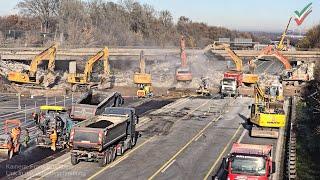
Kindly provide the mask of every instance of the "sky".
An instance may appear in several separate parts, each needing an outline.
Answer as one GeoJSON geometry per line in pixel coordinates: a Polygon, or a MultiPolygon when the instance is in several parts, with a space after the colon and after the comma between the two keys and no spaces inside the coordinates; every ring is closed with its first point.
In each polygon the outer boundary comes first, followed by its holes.
{"type": "MultiPolygon", "coordinates": [[[[308,3],[313,2],[312,8],[313,12],[310,14],[302,25],[298,27],[293,20],[290,26],[290,29],[298,31],[305,31],[320,22],[320,0],[135,0],[145,4],[150,4],[157,10],[169,10],[173,15],[175,22],[181,16],[189,17],[192,21],[203,22],[209,25],[226,27],[233,30],[246,31],[264,31],[279,32],[283,31],[290,17],[294,15],[294,11],[303,9],[308,3]]],[[[0,0],[0,15],[6,15],[16,13],[15,6],[20,0],[0,0]]],[[[117,2],[118,0],[112,0],[117,2]]]]}

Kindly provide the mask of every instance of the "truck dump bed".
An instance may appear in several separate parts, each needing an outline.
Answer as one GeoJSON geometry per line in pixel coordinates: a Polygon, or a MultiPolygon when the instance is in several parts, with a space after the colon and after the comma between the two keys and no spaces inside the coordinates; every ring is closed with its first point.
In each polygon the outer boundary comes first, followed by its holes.
{"type": "Polygon", "coordinates": [[[127,128],[127,123],[129,119],[129,115],[99,115],[101,116],[96,116],[89,119],[78,125],[76,125],[80,127],[75,127],[73,131],[74,131],[73,138],[73,149],[79,149],[83,150],[86,149],[90,149],[101,150],[106,147],[118,140],[126,136],[127,128]]]}
{"type": "Polygon", "coordinates": [[[123,99],[120,93],[116,92],[109,93],[100,91],[90,91],[84,95],[79,101],[72,105],[71,110],[70,117],[77,120],[84,120],[92,116],[101,114],[107,106],[108,107],[117,107],[122,105],[123,103],[123,99]]]}

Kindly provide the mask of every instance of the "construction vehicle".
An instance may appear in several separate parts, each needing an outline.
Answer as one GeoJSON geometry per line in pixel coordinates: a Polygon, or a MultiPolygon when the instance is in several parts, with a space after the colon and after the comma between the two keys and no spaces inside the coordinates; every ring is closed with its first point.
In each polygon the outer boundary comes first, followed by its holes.
{"type": "Polygon", "coordinates": [[[20,151],[21,146],[20,142],[21,130],[21,124],[20,120],[5,120],[4,123],[3,127],[4,129],[4,134],[1,134],[0,137],[0,156],[1,158],[10,159],[12,158],[14,154],[18,154],[20,151]]]}
{"type": "Polygon", "coordinates": [[[279,43],[276,48],[277,50],[282,51],[286,51],[290,48],[288,47],[289,45],[288,43],[288,46],[285,46],[284,44],[284,40],[288,31],[290,23],[291,23],[292,18],[291,16],[285,30],[282,35],[279,43]]]}
{"type": "Polygon", "coordinates": [[[248,179],[267,180],[271,179],[271,174],[274,174],[276,169],[275,162],[272,161],[272,145],[262,145],[246,144],[234,143],[231,150],[230,154],[223,158],[221,165],[217,173],[213,177],[212,179],[217,180],[246,180],[248,179]]]}
{"type": "Polygon", "coordinates": [[[180,67],[176,69],[176,78],[177,82],[191,82],[192,80],[192,74],[190,68],[187,64],[187,58],[185,50],[185,37],[183,36],[181,36],[180,43],[180,51],[181,65],[180,67]]]}
{"type": "Polygon", "coordinates": [[[71,105],[71,108],[70,117],[75,120],[80,121],[84,120],[92,116],[98,115],[102,113],[106,107],[118,107],[123,105],[124,101],[120,93],[116,92],[104,92],[97,90],[90,90],[81,97],[80,98],[76,103],[71,105]]]}
{"type": "Polygon", "coordinates": [[[42,84],[46,87],[47,87],[53,83],[54,83],[55,79],[53,73],[54,73],[55,63],[55,59],[57,51],[57,45],[55,44],[50,47],[39,54],[35,56],[31,62],[29,70],[25,72],[15,72],[13,71],[9,72],[7,78],[10,82],[20,84],[30,84],[37,85],[42,84]],[[46,59],[48,59],[48,65],[47,72],[44,76],[42,81],[37,77],[38,67],[39,64],[46,59]]]}
{"type": "Polygon", "coordinates": [[[58,149],[63,149],[67,147],[70,133],[71,129],[77,122],[72,120],[69,116],[69,112],[64,107],[60,106],[40,106],[40,112],[38,116],[37,114],[38,119],[36,119],[36,123],[39,129],[39,130],[36,137],[36,146],[44,148],[50,148],[55,151],[58,147],[58,149]]]}
{"type": "Polygon", "coordinates": [[[135,108],[121,108],[117,107],[115,108],[106,108],[103,114],[91,118],[78,124],[77,126],[72,129],[70,137],[70,144],[72,148],[71,153],[71,162],[74,166],[82,160],[98,162],[100,166],[104,166],[110,163],[115,159],[117,155],[123,155],[126,150],[131,148],[135,146],[138,137],[138,133],[135,129],[136,125],[138,122],[138,117],[135,112],[135,108]]]}
{"type": "Polygon", "coordinates": [[[152,90],[151,74],[146,73],[146,66],[145,62],[144,51],[141,51],[140,54],[140,69],[138,73],[134,73],[133,77],[133,81],[139,88],[136,93],[138,97],[150,97],[153,95],[152,90]]]}
{"type": "Polygon", "coordinates": [[[75,72],[71,72],[68,74],[67,81],[69,83],[72,85],[72,90],[74,91],[80,87],[85,87],[86,89],[90,89],[91,87],[100,85],[102,82],[106,83],[108,78],[109,78],[110,72],[110,67],[108,59],[109,55],[109,51],[107,47],[104,48],[104,49],[100,51],[95,55],[89,58],[86,63],[84,71],[81,75],[75,72]],[[91,81],[91,77],[93,69],[94,64],[101,59],[105,60],[104,61],[104,71],[101,78],[100,82],[93,82],[91,81]]]}
{"type": "Polygon", "coordinates": [[[211,95],[209,89],[208,90],[209,86],[208,88],[209,84],[208,81],[209,79],[205,77],[201,77],[201,82],[198,89],[197,88],[196,93],[201,95],[204,96],[209,96],[211,95]]]}
{"type": "Polygon", "coordinates": [[[314,73],[315,63],[311,62],[310,63],[306,63],[301,61],[294,61],[290,62],[283,54],[273,47],[273,46],[269,45],[265,49],[264,48],[260,54],[257,58],[257,59],[261,59],[265,60],[262,58],[266,56],[271,57],[269,56],[274,57],[280,61],[283,65],[285,69],[280,76],[280,82],[283,84],[284,88],[288,89],[292,88],[293,90],[292,86],[299,87],[309,81],[313,80],[314,78],[314,73]],[[293,68],[292,64],[296,65],[293,68]]]}
{"type": "Polygon", "coordinates": [[[278,138],[279,134],[279,128],[281,128],[285,126],[286,120],[286,116],[282,102],[271,102],[270,98],[266,95],[264,91],[260,88],[258,84],[256,84],[254,88],[255,100],[251,107],[251,111],[250,118],[248,122],[248,124],[252,126],[252,129],[250,131],[250,135],[253,137],[259,137],[278,138]]]}

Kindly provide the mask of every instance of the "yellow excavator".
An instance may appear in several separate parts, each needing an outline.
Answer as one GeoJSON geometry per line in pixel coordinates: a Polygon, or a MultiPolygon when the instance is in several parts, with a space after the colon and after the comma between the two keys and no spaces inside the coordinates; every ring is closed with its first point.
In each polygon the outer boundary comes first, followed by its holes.
{"type": "Polygon", "coordinates": [[[287,51],[288,49],[288,47],[284,45],[284,40],[288,31],[290,23],[291,23],[292,18],[291,16],[284,32],[283,33],[279,43],[276,48],[277,50],[282,51],[287,51]]]}
{"type": "Polygon", "coordinates": [[[252,128],[249,134],[253,137],[261,137],[274,138],[278,138],[279,134],[279,128],[285,127],[286,120],[286,116],[284,110],[283,103],[278,101],[272,102],[271,98],[278,95],[276,94],[274,95],[266,88],[264,92],[260,87],[257,83],[254,88],[254,95],[255,101],[251,107],[251,114],[249,119],[248,124],[252,125],[252,128]]]}
{"type": "Polygon", "coordinates": [[[53,76],[55,65],[55,60],[57,49],[58,44],[55,44],[50,47],[39,54],[35,56],[31,62],[29,70],[25,72],[17,72],[13,71],[9,72],[7,77],[10,82],[20,84],[34,84],[39,85],[40,83],[44,83],[42,84],[47,87],[53,80],[54,82],[53,76]],[[48,59],[48,67],[47,69],[48,71],[44,77],[42,81],[37,78],[38,65],[43,61],[45,60],[48,59]]]}
{"type": "Polygon", "coordinates": [[[151,74],[146,73],[146,67],[145,62],[144,51],[141,51],[140,54],[140,61],[139,59],[140,67],[140,71],[133,74],[133,81],[138,87],[137,93],[136,93],[138,97],[151,97],[153,94],[152,81],[151,74]]]}
{"type": "MultiPolygon", "coordinates": [[[[235,63],[236,69],[229,71],[225,73],[225,77],[228,74],[240,73],[243,73],[243,62],[241,58],[230,48],[230,45],[226,44],[212,44],[211,47],[213,49],[223,49],[226,51],[233,61],[235,63]],[[232,73],[233,71],[234,73],[232,73]]],[[[242,83],[249,86],[253,85],[258,82],[259,78],[260,77],[256,74],[254,74],[254,71],[249,72],[251,73],[246,73],[242,74],[242,79],[241,83],[242,83]]]]}
{"type": "Polygon", "coordinates": [[[82,74],[79,74],[75,72],[71,73],[68,74],[67,81],[69,83],[72,85],[72,90],[74,91],[80,86],[86,86],[87,89],[89,89],[93,86],[99,85],[99,83],[93,82],[90,81],[91,75],[93,68],[94,64],[101,59],[105,60],[104,61],[104,72],[100,81],[100,84],[106,81],[110,74],[110,67],[108,57],[109,59],[109,51],[107,47],[104,48],[104,49],[100,51],[95,55],[89,58],[86,63],[84,71],[82,74]]]}

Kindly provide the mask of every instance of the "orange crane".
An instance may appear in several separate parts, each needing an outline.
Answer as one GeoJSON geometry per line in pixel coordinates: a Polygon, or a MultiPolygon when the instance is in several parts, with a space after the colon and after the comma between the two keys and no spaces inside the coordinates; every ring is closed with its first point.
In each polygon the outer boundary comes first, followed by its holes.
{"type": "Polygon", "coordinates": [[[185,50],[185,37],[183,36],[181,36],[180,43],[180,51],[181,65],[176,71],[176,80],[179,82],[191,82],[192,80],[192,74],[190,69],[187,64],[187,58],[185,50]]]}

